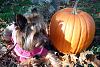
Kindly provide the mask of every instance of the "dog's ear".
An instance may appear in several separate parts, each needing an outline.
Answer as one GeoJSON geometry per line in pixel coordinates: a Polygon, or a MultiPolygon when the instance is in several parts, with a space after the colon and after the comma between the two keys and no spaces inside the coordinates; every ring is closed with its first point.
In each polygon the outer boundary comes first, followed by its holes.
{"type": "Polygon", "coordinates": [[[24,29],[27,23],[27,19],[22,15],[21,14],[17,14],[16,16],[15,25],[18,26],[22,31],[24,29]]]}
{"type": "Polygon", "coordinates": [[[27,17],[28,23],[35,23],[40,19],[39,16],[40,15],[37,9],[38,8],[33,8],[31,11],[32,14],[28,15],[27,17]]]}
{"type": "Polygon", "coordinates": [[[40,15],[38,9],[37,8],[33,8],[31,11],[31,12],[33,16],[33,18],[36,18],[40,15]]]}
{"type": "Polygon", "coordinates": [[[22,15],[21,14],[17,14],[16,17],[16,22],[26,24],[27,23],[27,19],[22,15]]]}
{"type": "Polygon", "coordinates": [[[37,13],[38,12],[37,8],[34,8],[30,11],[33,13],[37,13]]]}

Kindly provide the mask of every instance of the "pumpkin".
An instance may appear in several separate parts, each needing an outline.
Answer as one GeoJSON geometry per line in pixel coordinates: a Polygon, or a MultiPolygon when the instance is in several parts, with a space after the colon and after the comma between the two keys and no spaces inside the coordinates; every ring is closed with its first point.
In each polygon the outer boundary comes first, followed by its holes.
{"type": "Polygon", "coordinates": [[[56,12],[52,17],[50,23],[50,27],[49,36],[51,40],[51,41],[56,49],[61,52],[65,54],[68,53],[73,53],[77,54],[89,47],[89,46],[91,43],[94,37],[95,31],[95,23],[92,17],[87,13],[81,10],[77,10],[77,13],[74,14],[73,12],[72,14],[73,8],[65,8],[63,9],[62,9],[56,12]]]}

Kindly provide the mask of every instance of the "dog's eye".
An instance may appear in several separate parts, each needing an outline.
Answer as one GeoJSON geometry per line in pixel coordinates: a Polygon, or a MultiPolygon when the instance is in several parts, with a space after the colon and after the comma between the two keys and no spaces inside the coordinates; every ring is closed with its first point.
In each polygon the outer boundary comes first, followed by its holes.
{"type": "Polygon", "coordinates": [[[36,30],[36,26],[31,26],[30,29],[32,30],[36,30]]]}
{"type": "Polygon", "coordinates": [[[33,26],[30,27],[32,31],[33,30],[36,28],[33,26]]]}
{"type": "Polygon", "coordinates": [[[13,24],[16,26],[18,26],[18,24],[16,23],[13,24]]]}

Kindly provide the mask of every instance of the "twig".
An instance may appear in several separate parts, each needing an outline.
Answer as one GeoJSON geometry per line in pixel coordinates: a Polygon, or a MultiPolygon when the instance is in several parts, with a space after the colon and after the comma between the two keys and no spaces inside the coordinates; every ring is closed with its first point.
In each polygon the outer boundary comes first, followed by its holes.
{"type": "Polygon", "coordinates": [[[14,45],[9,49],[8,49],[6,53],[4,53],[1,57],[0,55],[0,60],[4,59],[2,58],[6,56],[14,49],[15,45],[14,45]]]}

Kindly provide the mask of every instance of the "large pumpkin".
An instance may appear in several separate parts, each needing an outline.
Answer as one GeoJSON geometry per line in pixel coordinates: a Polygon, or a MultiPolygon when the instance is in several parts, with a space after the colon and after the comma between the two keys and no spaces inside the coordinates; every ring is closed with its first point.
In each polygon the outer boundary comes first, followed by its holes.
{"type": "Polygon", "coordinates": [[[56,49],[65,54],[68,53],[79,53],[84,50],[89,46],[93,39],[95,32],[95,23],[92,17],[87,13],[83,11],[79,10],[77,10],[77,14],[73,14],[72,12],[73,8],[66,8],[58,11],[52,16],[50,24],[50,37],[51,41],[56,49]]]}

